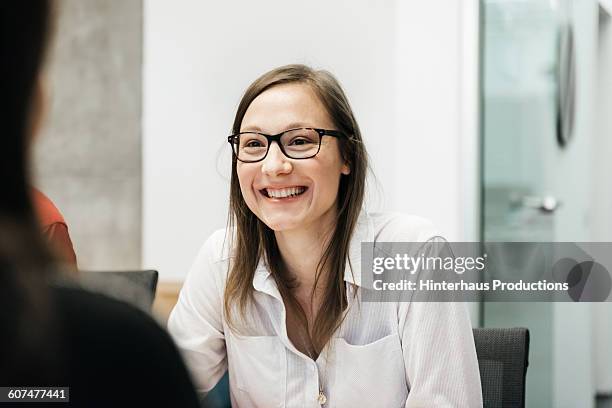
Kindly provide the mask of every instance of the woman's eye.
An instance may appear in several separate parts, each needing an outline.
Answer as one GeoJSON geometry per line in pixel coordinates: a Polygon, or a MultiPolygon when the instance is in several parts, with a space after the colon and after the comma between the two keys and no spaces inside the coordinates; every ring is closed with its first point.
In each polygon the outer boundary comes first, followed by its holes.
{"type": "Polygon", "coordinates": [[[254,140],[252,140],[245,143],[244,147],[261,147],[262,145],[260,141],[254,140]]]}
{"type": "Polygon", "coordinates": [[[292,140],[290,144],[291,145],[296,145],[298,146],[312,143],[309,139],[303,138],[297,138],[293,140],[292,140]]]}

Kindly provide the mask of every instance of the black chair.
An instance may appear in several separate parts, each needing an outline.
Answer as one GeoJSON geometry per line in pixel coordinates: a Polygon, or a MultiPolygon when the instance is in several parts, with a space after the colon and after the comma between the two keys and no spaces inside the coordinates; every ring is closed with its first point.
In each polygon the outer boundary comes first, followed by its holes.
{"type": "Polygon", "coordinates": [[[87,289],[105,294],[134,305],[150,313],[155,296],[158,279],[158,272],[154,270],[138,270],[136,271],[80,271],[80,283],[87,289]]]}
{"type": "Polygon", "coordinates": [[[483,404],[485,408],[492,407],[525,407],[525,383],[528,364],[529,340],[529,331],[525,328],[477,328],[473,330],[482,386],[483,404]]]}

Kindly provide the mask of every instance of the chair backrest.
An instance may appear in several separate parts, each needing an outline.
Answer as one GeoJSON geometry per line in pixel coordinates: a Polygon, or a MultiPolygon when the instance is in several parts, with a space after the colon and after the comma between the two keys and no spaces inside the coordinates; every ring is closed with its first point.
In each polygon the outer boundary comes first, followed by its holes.
{"type": "Polygon", "coordinates": [[[529,331],[525,328],[477,328],[473,330],[480,373],[484,407],[525,407],[525,382],[528,363],[529,341],[529,331]]]}
{"type": "Polygon", "coordinates": [[[100,292],[106,295],[111,296],[132,304],[142,309],[150,312],[155,295],[158,279],[158,272],[154,270],[139,270],[135,271],[80,271],[81,283],[88,289],[100,292]]]}

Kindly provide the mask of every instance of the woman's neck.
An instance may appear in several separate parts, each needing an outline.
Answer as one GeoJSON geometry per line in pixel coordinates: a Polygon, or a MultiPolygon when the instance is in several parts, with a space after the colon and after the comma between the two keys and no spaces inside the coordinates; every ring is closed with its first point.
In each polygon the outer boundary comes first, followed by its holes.
{"type": "MultiPolygon", "coordinates": [[[[314,287],[317,268],[325,249],[328,244],[334,229],[335,221],[334,213],[330,211],[326,214],[317,222],[302,228],[292,230],[275,232],[276,239],[282,259],[292,275],[296,278],[299,285],[296,291],[304,296],[307,292],[309,295],[314,287]]],[[[319,279],[317,286],[318,291],[323,288],[324,279],[319,279]]]]}

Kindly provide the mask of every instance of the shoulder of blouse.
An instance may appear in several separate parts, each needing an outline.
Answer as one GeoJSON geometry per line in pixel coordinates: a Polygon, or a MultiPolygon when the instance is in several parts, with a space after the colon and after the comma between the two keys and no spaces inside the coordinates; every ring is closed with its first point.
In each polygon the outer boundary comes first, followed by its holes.
{"type": "Polygon", "coordinates": [[[375,242],[425,242],[439,239],[444,240],[443,235],[431,221],[423,217],[415,215],[392,212],[385,212],[383,213],[368,213],[367,215],[371,220],[371,224],[373,229],[375,242]]]}
{"type": "Polygon", "coordinates": [[[222,228],[213,232],[205,242],[200,252],[205,252],[210,263],[217,263],[227,261],[230,259],[232,251],[232,243],[234,239],[234,229],[230,230],[227,228],[222,228]]]}

